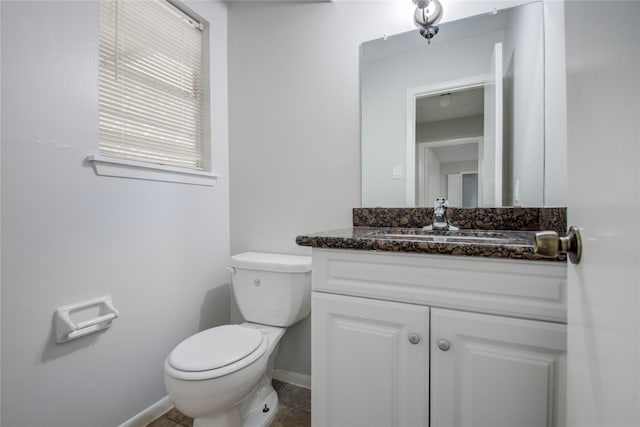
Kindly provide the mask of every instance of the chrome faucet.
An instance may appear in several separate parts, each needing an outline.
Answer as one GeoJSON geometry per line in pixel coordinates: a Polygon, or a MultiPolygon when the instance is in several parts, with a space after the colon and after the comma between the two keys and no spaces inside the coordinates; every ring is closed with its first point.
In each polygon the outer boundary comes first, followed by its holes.
{"type": "Polygon", "coordinates": [[[452,231],[458,231],[459,229],[449,223],[447,216],[447,209],[449,206],[448,201],[444,198],[436,198],[434,204],[434,214],[432,224],[427,226],[423,227],[423,230],[429,230],[452,231]]]}

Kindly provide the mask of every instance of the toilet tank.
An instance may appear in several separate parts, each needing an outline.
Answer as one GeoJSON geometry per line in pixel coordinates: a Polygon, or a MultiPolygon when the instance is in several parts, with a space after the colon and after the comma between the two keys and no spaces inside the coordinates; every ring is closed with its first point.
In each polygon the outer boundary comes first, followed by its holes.
{"type": "Polygon", "coordinates": [[[252,252],[246,252],[231,256],[232,278],[232,286],[237,305],[246,321],[281,327],[287,327],[308,316],[311,308],[311,257],[305,256],[252,252]]]}

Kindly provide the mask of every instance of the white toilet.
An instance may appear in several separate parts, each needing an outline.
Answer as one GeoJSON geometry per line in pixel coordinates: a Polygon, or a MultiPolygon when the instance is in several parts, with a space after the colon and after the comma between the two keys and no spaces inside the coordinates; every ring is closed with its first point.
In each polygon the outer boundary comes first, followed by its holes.
{"type": "Polygon", "coordinates": [[[273,366],[279,342],[287,327],[310,315],[311,283],[311,257],[251,252],[231,256],[232,286],[237,304],[246,321],[242,324],[218,326],[198,333],[186,339],[173,350],[165,362],[165,385],[169,396],[178,410],[194,419],[194,427],[263,427],[268,425],[278,410],[278,397],[271,385],[273,366]]]}

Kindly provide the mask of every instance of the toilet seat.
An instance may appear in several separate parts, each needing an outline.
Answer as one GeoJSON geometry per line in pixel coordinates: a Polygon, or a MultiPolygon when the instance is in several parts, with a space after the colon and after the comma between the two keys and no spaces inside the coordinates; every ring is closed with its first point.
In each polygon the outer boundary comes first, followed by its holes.
{"type": "Polygon", "coordinates": [[[168,373],[175,378],[187,380],[198,380],[211,379],[230,374],[251,364],[263,355],[267,349],[268,341],[265,335],[258,330],[237,325],[223,325],[200,332],[188,338],[179,344],[171,353],[165,363],[168,373]]]}

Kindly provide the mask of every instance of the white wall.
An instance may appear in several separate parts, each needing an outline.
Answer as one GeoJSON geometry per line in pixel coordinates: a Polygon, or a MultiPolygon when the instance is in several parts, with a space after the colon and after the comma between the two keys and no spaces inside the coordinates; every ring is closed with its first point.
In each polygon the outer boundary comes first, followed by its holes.
{"type": "Polygon", "coordinates": [[[95,1],[2,1],[2,200],[2,425],[16,427],[93,427],[118,425],[166,395],[163,382],[163,360],[178,342],[202,328],[229,322],[228,276],[224,269],[229,255],[226,9],[223,3],[201,2],[187,4],[212,24],[212,80],[213,166],[222,176],[215,188],[96,176],[83,159],[98,150],[97,104],[98,22],[99,3],[95,1]],[[51,335],[53,310],[58,306],[110,294],[121,315],[107,331],[57,346],[51,335]]]}
{"type": "MultiPolygon", "coordinates": [[[[411,20],[413,8],[410,1],[362,1],[310,3],[233,2],[229,8],[229,49],[231,212],[232,253],[248,250],[309,254],[309,249],[296,246],[294,237],[298,234],[350,226],[352,208],[361,206],[360,175],[359,49],[361,42],[414,28],[411,20]]],[[[309,375],[310,371],[310,323],[306,320],[291,329],[284,338],[277,363],[279,368],[309,375]]],[[[445,21],[523,3],[527,1],[449,1],[445,2],[445,21]]],[[[564,92],[557,90],[547,97],[546,103],[564,103],[564,92]]],[[[559,145],[564,144],[564,139],[546,137],[559,145]]]]}
{"type": "MultiPolygon", "coordinates": [[[[299,234],[350,226],[352,222],[352,208],[360,205],[359,47],[363,41],[408,29],[407,13],[411,14],[411,8],[397,8],[392,2],[346,2],[329,3],[232,2],[229,9],[229,49],[231,212],[232,253],[256,250],[310,255],[310,249],[296,246],[294,237],[299,234]]],[[[310,375],[310,321],[306,319],[289,329],[282,342],[275,368],[310,375]]],[[[232,312],[232,320],[239,321],[241,316],[232,312]]]]}

